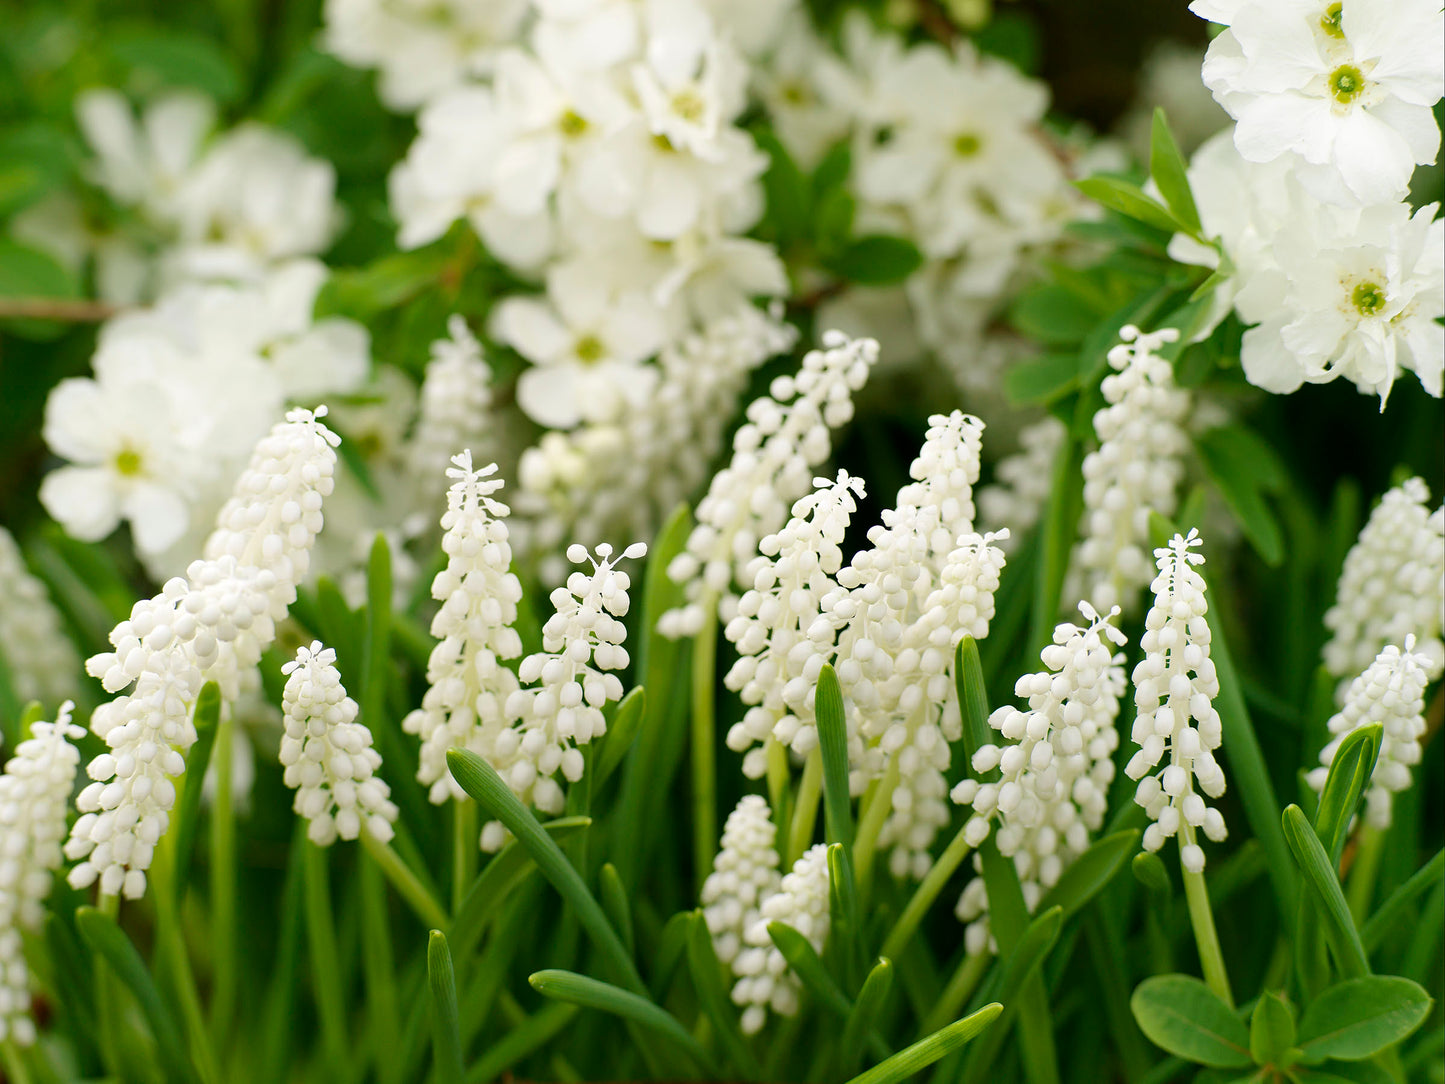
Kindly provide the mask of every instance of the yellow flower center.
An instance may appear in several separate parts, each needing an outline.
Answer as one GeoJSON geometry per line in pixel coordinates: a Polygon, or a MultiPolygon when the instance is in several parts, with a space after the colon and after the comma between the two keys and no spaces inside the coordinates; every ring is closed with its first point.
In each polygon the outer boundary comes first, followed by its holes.
{"type": "Polygon", "coordinates": [[[588,334],[577,339],[574,348],[575,356],[581,361],[587,364],[592,364],[600,360],[605,356],[606,350],[605,345],[596,335],[588,334]]]}
{"type": "Polygon", "coordinates": [[[1327,79],[1330,92],[1337,102],[1348,105],[1359,96],[1365,88],[1365,77],[1359,68],[1350,64],[1344,64],[1336,68],[1327,79]]]}
{"type": "Polygon", "coordinates": [[[573,110],[569,109],[564,112],[559,121],[559,127],[564,136],[571,138],[578,137],[587,131],[589,124],[587,120],[573,110]]]}
{"type": "Polygon", "coordinates": [[[981,139],[974,133],[965,132],[956,136],[953,142],[953,148],[956,155],[962,158],[969,158],[977,155],[981,149],[981,139]]]}
{"type": "Polygon", "coordinates": [[[1320,18],[1320,25],[1325,34],[1335,39],[1343,39],[1345,35],[1342,26],[1342,3],[1333,3],[1320,18]]]}
{"type": "Polygon", "coordinates": [[[115,456],[114,465],[117,472],[124,477],[134,477],[141,473],[143,461],[139,453],[129,448],[124,448],[115,456]]]}
{"type": "Polygon", "coordinates": [[[684,120],[690,123],[697,123],[703,118],[705,111],[705,104],[702,98],[694,91],[689,88],[674,95],[671,103],[673,111],[684,120]]]}
{"type": "Polygon", "coordinates": [[[1374,316],[1384,309],[1387,303],[1386,293],[1374,282],[1364,282],[1355,286],[1351,294],[1351,301],[1360,314],[1367,317],[1374,316]]]}

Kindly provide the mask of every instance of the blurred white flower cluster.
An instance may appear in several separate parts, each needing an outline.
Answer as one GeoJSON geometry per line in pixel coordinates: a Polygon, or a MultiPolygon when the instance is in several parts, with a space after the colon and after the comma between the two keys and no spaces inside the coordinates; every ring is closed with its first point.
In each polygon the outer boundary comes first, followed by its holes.
{"type": "Polygon", "coordinates": [[[1241,361],[1249,381],[1276,394],[1342,377],[1384,402],[1402,369],[1413,371],[1429,394],[1440,397],[1445,373],[1445,333],[1437,319],[1445,312],[1445,223],[1435,219],[1438,203],[1412,210],[1405,197],[1414,167],[1435,162],[1441,137],[1431,109],[1445,93],[1445,54],[1440,7],[1434,0],[1352,0],[1327,4],[1314,0],[1195,0],[1192,11],[1227,28],[1212,42],[1203,67],[1203,79],[1238,124],[1205,143],[1189,169],[1209,247],[1178,234],[1169,249],[1177,259],[1217,267],[1231,277],[1218,293],[1220,316],[1232,306],[1251,328],[1244,336],[1241,361]]]}

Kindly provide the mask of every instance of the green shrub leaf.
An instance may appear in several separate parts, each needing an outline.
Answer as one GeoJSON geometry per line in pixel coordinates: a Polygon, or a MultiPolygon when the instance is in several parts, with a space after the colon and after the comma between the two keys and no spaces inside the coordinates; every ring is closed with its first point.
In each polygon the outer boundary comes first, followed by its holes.
{"type": "Polygon", "coordinates": [[[1305,1056],[1311,1059],[1329,1057],[1352,1061],[1370,1057],[1407,1037],[1423,1022],[1429,1011],[1431,999],[1423,988],[1411,980],[1395,976],[1367,976],[1343,981],[1326,990],[1307,1007],[1299,1026],[1299,1044],[1305,1056]]]}
{"type": "Polygon", "coordinates": [[[1256,1064],[1282,1066],[1293,1062],[1291,1055],[1296,1039],[1296,1021],[1294,1008],[1282,994],[1266,991],[1257,1001],[1251,1018],[1250,1031],[1250,1049],[1256,1064]]]}
{"type": "Polygon", "coordinates": [[[1147,978],[1135,990],[1129,1004],[1143,1033],[1157,1046],[1169,1053],[1186,1060],[1218,1068],[1243,1068],[1252,1065],[1249,1030],[1230,1007],[1201,980],[1181,973],[1147,978]]]}

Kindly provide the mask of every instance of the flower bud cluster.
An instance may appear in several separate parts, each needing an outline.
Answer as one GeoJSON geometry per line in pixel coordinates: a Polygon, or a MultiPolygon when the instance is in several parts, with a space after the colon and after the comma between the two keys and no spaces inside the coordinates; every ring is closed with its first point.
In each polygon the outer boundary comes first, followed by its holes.
{"type": "Polygon", "coordinates": [[[63,630],[61,617],[53,605],[44,584],[27,570],[19,548],[8,531],[0,526],[0,658],[6,667],[18,699],[24,702],[31,700],[57,701],[72,688],[80,669],[79,658],[72,643],[63,630]]]}
{"type": "Polygon", "coordinates": [[[68,804],[79,759],[78,749],[70,743],[84,737],[84,729],[70,723],[71,701],[62,703],[55,722],[33,722],[29,737],[19,743],[0,777],[0,1040],[28,1046],[37,1034],[30,1012],[29,973],[22,948],[22,932],[38,932],[44,915],[43,904],[50,892],[52,872],[61,865],[68,804]]]}
{"type": "Polygon", "coordinates": [[[761,903],[778,891],[780,885],[779,856],[775,847],[776,827],[772,822],[767,800],[757,795],[745,795],[727,819],[713,869],[704,882],[700,896],[705,920],[719,961],[730,966],[742,950],[744,934],[759,920],[761,903]]]}
{"type": "Polygon", "coordinates": [[[696,511],[696,523],[685,548],[667,568],[670,579],[686,586],[686,605],[661,615],[659,631],[668,636],[696,635],[707,616],[706,598],[726,597],[734,581],[751,582],[747,571],[762,538],[779,530],[785,523],[791,503],[807,491],[813,468],[831,452],[831,431],[852,419],[854,394],[862,387],[879,353],[876,340],[852,339],[832,330],[823,335],[823,350],[808,351],[797,374],[775,378],[768,393],[748,406],[745,421],[734,436],[732,461],[715,475],[696,511]]]}
{"type": "Polygon", "coordinates": [[[289,675],[282,696],[284,727],[279,753],[286,785],[295,789],[294,810],[309,820],[308,837],[319,846],[329,846],[338,837],[354,841],[363,828],[382,843],[390,840],[398,812],[386,783],[374,774],[381,764],[381,755],[374,749],[370,729],[356,721],[358,706],[347,694],[335,665],[335,651],[314,640],[310,646],[298,648],[296,658],[282,666],[282,674],[289,675]]]}
{"type": "Polygon", "coordinates": [[[742,1008],[741,1025],[744,1034],[755,1034],[765,1025],[767,1009],[786,1016],[796,1014],[801,983],[790,971],[782,952],[773,944],[767,929],[770,922],[780,922],[798,930],[818,952],[822,952],[830,927],[830,881],[825,844],[816,844],[801,856],[776,891],[762,902],[757,919],[745,930],[745,946],[731,964],[737,979],[731,994],[733,1002],[742,1008]]]}
{"type": "Polygon", "coordinates": [[[456,448],[478,448],[486,437],[487,414],[492,400],[491,391],[492,369],[483,357],[482,348],[461,315],[453,314],[448,321],[448,337],[431,343],[431,357],[422,382],[415,422],[406,450],[408,471],[414,490],[413,508],[429,509],[444,497],[439,484],[456,448]]]}
{"type": "Polygon", "coordinates": [[[326,413],[324,406],[316,411],[294,410],[261,441],[207,544],[207,558],[191,563],[186,576],[168,580],[157,597],[136,603],[131,615],[111,632],[112,651],[91,657],[86,668],[113,694],[133,684],[131,691],[95,710],[90,728],[111,747],[87,766],[91,782],[77,797],[78,817],[64,852],[78,862],[68,879],[78,889],[99,881],[102,894],[142,896],[155,847],[167,828],[185,758],[196,737],[190,712],[204,682],[215,680],[228,701],[240,695],[243,677],[275,636],[275,623],[284,616],[308,563],[308,550],[322,524],[321,499],[331,492],[338,440],[318,419],[326,413]]]}
{"type": "Polygon", "coordinates": [[[839,470],[836,480],[814,479],[815,490],[794,503],[790,520],[775,534],[766,535],[759,544],[759,553],[748,565],[746,579],[752,587],[742,595],[724,631],[740,655],[723,680],[727,688],[738,693],[749,710],[727,733],[727,747],[744,754],[743,771],[750,778],[761,778],[767,767],[765,743],[773,739],[803,757],[818,744],[814,711],[815,683],[831,651],[833,630],[820,605],[842,563],[841,542],[856,504],[855,496],[863,496],[863,482],[839,470]]]}
{"type": "Polygon", "coordinates": [[[1392,822],[1393,795],[1410,787],[1412,767],[1420,762],[1422,755],[1421,739],[1425,732],[1424,695],[1430,680],[1428,669],[1431,659],[1415,651],[1416,643],[1413,635],[1406,638],[1404,649],[1388,644],[1369,667],[1350,684],[1343,709],[1329,720],[1328,728],[1333,737],[1320,753],[1321,766],[1309,772],[1308,781],[1316,791],[1322,791],[1339,745],[1353,730],[1378,722],[1383,724],[1384,731],[1378,756],[1366,794],[1366,820],[1374,829],[1387,830],[1392,822]]]}
{"type": "Polygon", "coordinates": [[[514,626],[522,593],[520,582],[510,568],[512,557],[507,521],[509,507],[492,497],[504,484],[493,476],[496,464],[473,470],[470,450],[454,455],[445,476],[453,480],[447,495],[448,508],[441,519],[447,565],[433,580],[432,597],[443,602],[431,625],[431,634],[439,640],[428,659],[428,688],[419,707],[402,718],[403,730],[421,737],[418,776],[435,804],[466,797],[447,769],[446,753],[449,748],[465,748],[486,758],[511,721],[505,705],[519,686],[513,672],[502,661],[520,656],[522,645],[514,626]]]}
{"type": "Polygon", "coordinates": [[[1152,585],[1155,601],[1147,615],[1141,645],[1146,654],[1132,673],[1137,711],[1131,738],[1140,747],[1124,769],[1129,778],[1139,781],[1135,799],[1154,821],[1143,834],[1144,849],[1157,852],[1169,837],[1181,836],[1181,862],[1186,872],[1199,873],[1205,865],[1205,854],[1195,840],[1195,829],[1201,828],[1209,839],[1218,843],[1227,837],[1226,827],[1220,811],[1207,805],[1194,784],[1212,799],[1225,793],[1225,777],[1213,753],[1222,743],[1222,725],[1212,702],[1220,687],[1209,651],[1211,636],[1206,617],[1205,580],[1194,568],[1205,559],[1193,550],[1203,544],[1195,529],[1187,538],[1176,534],[1167,546],[1154,550],[1159,572],[1152,585]],[[1167,755],[1168,761],[1161,770],[1154,772],[1167,755]]]}
{"type": "Polygon", "coordinates": [[[1323,648],[1324,666],[1341,680],[1368,669],[1385,644],[1401,644],[1412,633],[1418,641],[1415,653],[1425,658],[1425,670],[1433,681],[1445,670],[1445,645],[1442,641],[1442,623],[1445,619],[1445,507],[1429,510],[1429,492],[1422,478],[1412,478],[1384,494],[1346,557],[1337,588],[1335,604],[1325,613],[1324,622],[1333,635],[1323,648]]]}
{"type": "MultiPolygon", "coordinates": [[[[1014,744],[980,746],[971,762],[976,775],[1000,771],[996,781],[964,780],[952,790],[953,801],[972,807],[964,838],[975,847],[984,841],[996,819],[995,837],[1000,853],[1013,859],[1029,910],[1088,846],[1090,833],[1100,828],[1107,808],[1107,791],[1114,775],[1113,755],[1119,744],[1115,724],[1125,686],[1124,655],[1114,650],[1125,643],[1125,635],[1109,622],[1120,613],[1117,607],[1103,617],[1086,601],[1078,606],[1088,625],[1060,624],[1040,656],[1046,669],[1019,678],[1014,691],[1030,705],[1026,712],[1005,704],[989,717],[989,725],[1014,744]]],[[[988,905],[982,878],[974,878],[959,901],[957,913],[968,924],[980,923],[988,905]]],[[[968,931],[972,952],[987,944],[987,926],[981,925],[968,931]]]]}
{"type": "Polygon", "coordinates": [[[1084,459],[1084,528],[1074,561],[1084,581],[1078,594],[1103,607],[1134,608],[1139,590],[1149,583],[1152,573],[1146,553],[1150,511],[1172,516],[1188,441],[1181,424],[1189,409],[1190,396],[1174,385],[1172,364],[1156,352],[1165,344],[1177,341],[1180,332],[1169,327],[1147,335],[1131,325],[1120,330],[1121,343],[1110,350],[1107,360],[1116,371],[1103,379],[1102,392],[1109,405],[1097,412],[1093,424],[1101,446],[1084,459]]]}

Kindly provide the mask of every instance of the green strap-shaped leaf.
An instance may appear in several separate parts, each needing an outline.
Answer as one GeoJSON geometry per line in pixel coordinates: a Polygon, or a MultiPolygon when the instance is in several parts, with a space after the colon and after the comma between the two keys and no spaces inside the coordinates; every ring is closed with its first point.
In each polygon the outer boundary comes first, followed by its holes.
{"type": "Polygon", "coordinates": [[[834,667],[824,664],[817,681],[815,709],[824,776],[825,826],[829,843],[840,843],[851,852],[854,833],[850,798],[845,710],[842,691],[834,667]]]}
{"type": "Polygon", "coordinates": [[[1347,980],[1330,987],[1309,1005],[1300,1021],[1298,1043],[1305,1056],[1311,1059],[1329,1057],[1352,1061],[1371,1057],[1409,1036],[1426,1019],[1432,1001],[1426,990],[1411,980],[1396,976],[1367,976],[1347,980]]]}
{"type": "Polygon", "coordinates": [[[1376,723],[1355,729],[1346,736],[1337,749],[1329,770],[1325,785],[1321,792],[1314,820],[1316,832],[1333,864],[1337,867],[1343,850],[1350,822],[1373,772],[1383,738],[1383,725],[1376,723]]]}
{"type": "Polygon", "coordinates": [[[1131,998],[1131,1008],[1142,1031],[1156,1046],[1180,1058],[1218,1068],[1243,1068],[1252,1065],[1249,1030],[1236,1013],[1202,981],[1192,976],[1176,974],[1152,977],[1141,982],[1131,998]]]}
{"type": "Polygon", "coordinates": [[[1058,1080],[1057,1068],[1047,996],[1038,971],[1057,940],[1062,924],[1062,909],[1056,906],[1035,916],[1019,937],[1008,956],[997,995],[1003,1006],[998,1022],[985,1039],[970,1052],[965,1080],[970,1084],[985,1084],[993,1079],[999,1050],[1007,1037],[1011,1022],[1019,1019],[1021,1045],[1034,1048],[1028,1071],[1030,1080],[1058,1080]]]}
{"type": "Polygon", "coordinates": [[[626,694],[617,706],[616,714],[601,741],[599,757],[592,771],[592,788],[597,791],[621,763],[626,754],[631,750],[639,732],[646,708],[645,692],[643,686],[636,686],[626,694]]]}
{"type": "Polygon", "coordinates": [[[160,994],[134,945],[113,918],[92,907],[86,906],[77,909],[75,917],[80,934],[96,953],[103,958],[116,976],[132,993],[151,1030],[166,1079],[177,1082],[190,1082],[196,1079],[194,1070],[184,1055],[185,1046],[179,1027],[160,994]]]}
{"type": "Polygon", "coordinates": [[[1257,1064],[1282,1066],[1292,1062],[1291,1053],[1296,1041],[1296,1021],[1294,1008],[1283,995],[1272,991],[1265,991],[1257,1001],[1250,1022],[1250,1051],[1257,1064]]]}
{"type": "Polygon", "coordinates": [[[480,1059],[472,1064],[465,1077],[465,1084],[490,1084],[519,1061],[547,1045],[560,1032],[569,1026],[578,1011],[578,1005],[559,1001],[545,1006],[526,1021],[510,1029],[500,1038],[489,1046],[480,1059]]]}
{"type": "Polygon", "coordinates": [[[599,872],[599,890],[603,907],[610,921],[619,934],[626,948],[630,954],[634,952],[634,936],[632,919],[629,901],[615,866],[609,862],[603,864],[599,872]]]}
{"type": "Polygon", "coordinates": [[[198,736],[187,757],[185,780],[177,808],[174,836],[173,889],[178,903],[187,883],[191,855],[199,818],[199,810],[203,788],[202,784],[210,761],[218,729],[221,704],[219,686],[214,682],[206,682],[198,695],[194,706],[193,723],[198,736]]]}
{"type": "Polygon", "coordinates": [[[1341,973],[1347,978],[1357,978],[1371,973],[1364,948],[1347,905],[1336,874],[1323,845],[1298,805],[1289,805],[1282,814],[1282,825],[1288,845],[1307,882],[1313,889],[1320,907],[1325,933],[1341,973]]]}
{"type": "Polygon", "coordinates": [[[892,987],[893,967],[889,959],[880,957],[868,975],[853,1005],[845,1025],[839,1049],[838,1063],[841,1073],[852,1073],[861,1057],[892,987]]]}
{"type": "Polygon", "coordinates": [[[1150,174],[1173,215],[1192,233],[1197,234],[1201,227],[1200,217],[1190,188],[1185,160],[1169,129],[1163,109],[1158,107],[1153,114],[1150,150],[1150,174]]]}
{"type": "Polygon", "coordinates": [[[935,1032],[852,1079],[848,1084],[899,1084],[923,1069],[963,1046],[994,1022],[1003,1010],[1003,1006],[996,1002],[984,1006],[974,1013],[935,1032]]]}
{"type": "Polygon", "coordinates": [[[452,960],[445,935],[440,930],[432,930],[429,936],[427,957],[428,983],[430,992],[434,1042],[434,1063],[440,1084],[460,1084],[462,1077],[462,1058],[456,989],[452,960]]]}
{"type": "Polygon", "coordinates": [[[702,911],[694,911],[688,936],[687,951],[690,972],[698,999],[733,1065],[749,1079],[761,1077],[761,1068],[739,1030],[736,1013],[724,984],[722,966],[716,955],[702,911]]]}
{"type": "Polygon", "coordinates": [[[954,675],[962,717],[963,742],[965,753],[965,770],[973,776],[972,758],[980,747],[991,742],[991,730],[988,725],[989,707],[983,670],[977,642],[972,635],[965,634],[956,649],[954,675]]]}
{"type": "Polygon", "coordinates": [[[1172,896],[1172,886],[1166,867],[1158,855],[1152,852],[1141,852],[1133,857],[1131,866],[1134,877],[1147,889],[1154,900],[1169,900],[1172,896]]]}
{"type": "Polygon", "coordinates": [[[1106,836],[1096,841],[1087,851],[1071,864],[1038,903],[1035,911],[1042,913],[1052,907],[1059,906],[1066,920],[1082,908],[1113,879],[1137,845],[1140,833],[1135,828],[1106,836]]]}
{"type": "Polygon", "coordinates": [[[770,938],[813,998],[825,1008],[845,1019],[853,1010],[849,1000],[828,973],[821,959],[803,934],[790,925],[772,920],[767,927],[770,938]]]}
{"type": "Polygon", "coordinates": [[[1405,908],[1421,895],[1439,883],[1445,870],[1445,850],[1435,852],[1434,856],[1391,895],[1369,920],[1361,934],[1361,939],[1367,951],[1375,949],[1382,941],[1387,933],[1399,920],[1405,908]]]}
{"type": "Polygon", "coordinates": [[[576,913],[583,927],[613,968],[622,976],[628,989],[646,997],[646,988],[629,953],[578,873],[533,815],[521,803],[491,765],[467,750],[452,749],[446,754],[450,771],[461,787],[490,815],[501,821],[531,855],[538,868],[576,913]]]}

